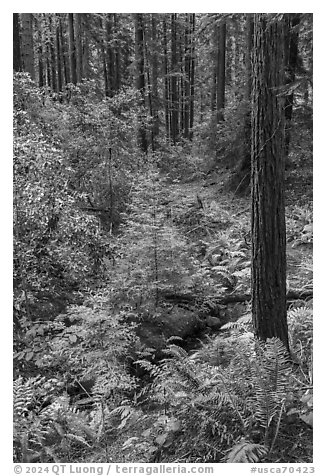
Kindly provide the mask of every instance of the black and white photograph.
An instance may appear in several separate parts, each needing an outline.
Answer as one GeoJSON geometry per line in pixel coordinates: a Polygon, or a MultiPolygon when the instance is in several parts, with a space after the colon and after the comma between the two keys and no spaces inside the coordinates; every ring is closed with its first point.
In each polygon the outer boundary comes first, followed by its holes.
{"type": "MultiPolygon", "coordinates": [[[[134,464],[141,465],[131,474],[176,472],[213,474],[214,463],[248,463],[253,470],[291,464],[307,473],[314,473],[313,444],[313,23],[314,13],[182,13],[176,5],[177,13],[48,13],[11,13],[13,37],[13,195],[12,199],[13,241],[13,414],[13,461],[16,474],[28,474],[27,468],[67,468],[54,474],[109,474],[103,465],[115,463],[115,475],[134,464]]],[[[117,8],[108,2],[109,11],[117,8]]]]}

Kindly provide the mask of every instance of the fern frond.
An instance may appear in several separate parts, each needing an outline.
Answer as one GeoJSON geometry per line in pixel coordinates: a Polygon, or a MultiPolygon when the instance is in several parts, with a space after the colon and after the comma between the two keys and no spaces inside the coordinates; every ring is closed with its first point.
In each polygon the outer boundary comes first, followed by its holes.
{"type": "Polygon", "coordinates": [[[276,338],[268,339],[266,343],[257,343],[257,357],[254,363],[253,383],[255,390],[253,401],[255,408],[255,417],[265,430],[266,436],[271,424],[277,415],[279,415],[283,408],[283,403],[286,397],[291,367],[287,350],[282,342],[276,338]]]}
{"type": "Polygon", "coordinates": [[[246,329],[251,328],[252,324],[252,315],[253,314],[249,313],[242,316],[236,321],[227,323],[222,326],[221,329],[246,329]]]}
{"type": "Polygon", "coordinates": [[[262,457],[267,454],[267,450],[264,446],[257,444],[252,443],[245,440],[242,440],[234,446],[230,452],[223,458],[223,462],[230,463],[256,463],[261,461],[262,457]]]}
{"type": "Polygon", "coordinates": [[[170,344],[167,349],[164,349],[163,351],[164,353],[172,355],[175,358],[179,360],[187,359],[188,357],[188,353],[181,347],[175,344],[170,344]]]}

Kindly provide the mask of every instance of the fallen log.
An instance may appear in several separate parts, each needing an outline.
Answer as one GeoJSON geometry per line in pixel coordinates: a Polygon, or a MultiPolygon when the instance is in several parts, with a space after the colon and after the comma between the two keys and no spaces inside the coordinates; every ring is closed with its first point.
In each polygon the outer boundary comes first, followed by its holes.
{"type": "MultiPolygon", "coordinates": [[[[235,303],[247,302],[251,300],[251,294],[247,293],[239,294],[231,294],[223,296],[197,296],[187,293],[175,293],[163,292],[162,296],[164,300],[178,304],[203,304],[206,302],[212,302],[215,304],[225,305],[235,303]]],[[[313,298],[313,290],[296,290],[294,289],[287,292],[287,301],[302,300],[308,300],[313,298]]]]}

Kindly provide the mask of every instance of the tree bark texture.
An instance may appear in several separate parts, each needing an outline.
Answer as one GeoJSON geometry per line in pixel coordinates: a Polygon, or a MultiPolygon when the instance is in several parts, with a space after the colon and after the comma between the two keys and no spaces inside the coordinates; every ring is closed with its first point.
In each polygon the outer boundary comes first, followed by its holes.
{"type": "Polygon", "coordinates": [[[153,124],[152,128],[154,149],[156,149],[156,140],[155,140],[159,133],[159,104],[158,81],[158,50],[157,27],[157,14],[152,14],[151,18],[152,34],[152,89],[152,97],[153,119],[153,124]]]}
{"type": "Polygon", "coordinates": [[[77,75],[76,54],[75,38],[74,31],[74,14],[72,13],[68,13],[69,38],[69,51],[70,73],[70,77],[71,81],[73,84],[77,84],[77,75]]]}
{"type": "Polygon", "coordinates": [[[23,70],[26,72],[28,72],[33,80],[35,79],[34,51],[33,40],[33,14],[29,13],[21,13],[22,36],[22,40],[21,44],[22,48],[23,70]]]}
{"type": "Polygon", "coordinates": [[[15,72],[19,72],[22,71],[21,51],[20,38],[19,16],[19,14],[17,13],[13,13],[13,68],[15,72]]]}
{"type": "Polygon", "coordinates": [[[171,78],[171,103],[172,107],[171,116],[171,139],[175,145],[179,135],[179,104],[177,84],[177,74],[176,76],[177,68],[177,23],[176,25],[177,17],[175,13],[171,15],[171,78]]]}
{"type": "Polygon", "coordinates": [[[83,76],[83,62],[82,39],[82,15],[84,14],[79,13],[75,13],[74,16],[75,37],[76,53],[76,75],[77,83],[81,83],[83,76]]]}
{"type": "Polygon", "coordinates": [[[253,80],[252,101],[252,206],[252,305],[253,326],[256,336],[262,340],[274,337],[280,338],[288,349],[288,333],[286,313],[286,239],[284,189],[284,100],[279,94],[279,89],[284,83],[283,22],[265,14],[254,14],[253,80]]]}
{"type": "Polygon", "coordinates": [[[51,14],[49,14],[48,18],[49,24],[48,22],[49,34],[49,47],[50,53],[51,75],[51,87],[54,92],[58,91],[57,90],[57,79],[56,60],[54,42],[55,44],[55,27],[53,23],[53,19],[51,14]]]}
{"type": "Polygon", "coordinates": [[[223,112],[225,105],[225,69],[226,47],[226,23],[224,20],[218,28],[218,43],[217,66],[217,75],[216,82],[217,80],[216,102],[217,118],[217,122],[223,121],[223,112]]]}
{"type": "Polygon", "coordinates": [[[60,39],[60,32],[61,20],[60,16],[57,15],[56,34],[56,50],[57,72],[57,78],[58,92],[62,92],[63,81],[62,60],[62,47],[60,39]]]}
{"type": "MultiPolygon", "coordinates": [[[[135,28],[135,51],[137,72],[136,73],[136,86],[139,91],[142,99],[142,103],[145,107],[145,66],[144,43],[144,38],[143,21],[142,14],[134,14],[135,28]]],[[[141,148],[144,152],[147,152],[147,146],[146,131],[144,126],[142,123],[142,118],[140,118],[140,122],[138,131],[139,139],[139,144],[141,148]]]]}
{"type": "Polygon", "coordinates": [[[193,136],[194,115],[195,93],[195,36],[196,14],[192,12],[191,17],[191,54],[190,77],[190,113],[189,124],[190,132],[189,137],[191,141],[193,136]]]}
{"type": "Polygon", "coordinates": [[[169,72],[168,57],[167,34],[167,24],[165,16],[163,18],[163,38],[164,60],[164,84],[165,116],[165,121],[166,135],[168,139],[170,136],[170,112],[169,99],[170,95],[169,90],[170,89],[169,84],[169,75],[168,77],[169,72]]]}
{"type": "MultiPolygon", "coordinates": [[[[285,46],[286,77],[286,83],[291,85],[295,80],[296,70],[298,59],[298,48],[299,34],[297,28],[301,19],[301,14],[295,13],[290,13],[285,16],[286,25],[285,46]]],[[[285,152],[286,156],[289,154],[291,129],[294,95],[292,91],[291,93],[286,95],[285,104],[285,125],[286,129],[285,138],[285,152]]]]}

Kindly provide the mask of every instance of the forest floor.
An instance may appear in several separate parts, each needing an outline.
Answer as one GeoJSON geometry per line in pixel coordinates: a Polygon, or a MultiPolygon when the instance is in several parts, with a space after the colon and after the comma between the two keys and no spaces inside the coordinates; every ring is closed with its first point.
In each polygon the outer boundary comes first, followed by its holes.
{"type": "MultiPolygon", "coordinates": [[[[211,269],[224,266],[238,278],[238,282],[233,288],[226,285],[220,289],[229,296],[233,294],[250,294],[250,218],[251,208],[249,196],[239,196],[227,191],[225,185],[228,181],[229,171],[222,170],[209,175],[203,175],[192,180],[172,181],[163,176],[165,182],[164,206],[178,230],[187,241],[189,249],[194,259],[199,259],[203,267],[211,269]],[[237,257],[240,249],[243,254],[240,267],[231,265],[237,257]],[[206,257],[219,258],[218,263],[210,262],[206,257]]],[[[287,268],[288,288],[299,292],[312,291],[312,200],[311,188],[304,171],[299,174],[295,173],[296,181],[288,180],[286,217],[287,225],[287,268]],[[298,190],[302,192],[300,204],[297,203],[298,190]]],[[[186,349],[191,353],[200,348],[221,332],[208,326],[191,336],[196,326],[197,312],[193,301],[187,301],[188,296],[175,295],[173,312],[158,312],[160,329],[166,339],[172,336],[186,337],[186,349]]],[[[293,454],[284,454],[284,461],[308,460],[311,449],[311,432],[309,428],[303,431],[301,427],[296,428],[289,425],[288,429],[289,433],[281,436],[290,441],[292,437],[291,431],[302,433],[303,447],[293,450],[293,454]]],[[[116,461],[120,457],[124,462],[141,460],[142,452],[138,453],[137,444],[133,450],[125,442],[124,438],[115,440],[110,447],[110,457],[116,461]],[[123,455],[122,445],[125,444],[126,460],[123,455]]],[[[128,441],[137,440],[143,430],[146,435],[146,429],[157,423],[163,411],[159,406],[143,407],[143,426],[137,426],[128,436],[128,441]]],[[[224,306],[220,305],[220,317],[223,323],[236,320],[243,315],[249,312],[248,302],[234,302],[224,306]]],[[[158,324],[153,317],[148,327],[145,321],[142,325],[142,335],[147,343],[158,346],[162,335],[158,329],[158,324]]],[[[295,299],[289,303],[292,308],[306,304],[305,300],[295,299]]],[[[287,176],[293,175],[291,170],[287,176]]]]}
{"type": "MultiPolygon", "coordinates": [[[[250,196],[238,196],[226,190],[229,172],[223,169],[209,174],[202,174],[183,180],[170,180],[165,176],[161,177],[165,183],[164,203],[159,204],[164,207],[167,215],[187,244],[188,251],[192,259],[197,260],[205,276],[211,277],[214,284],[205,288],[201,296],[178,294],[167,296],[173,304],[173,309],[161,308],[149,322],[142,322],[140,336],[145,344],[159,349],[163,346],[162,333],[166,340],[172,336],[179,336],[187,339],[187,349],[197,346],[198,338],[202,339],[205,334],[216,333],[221,324],[235,320],[248,312],[249,299],[242,299],[250,294],[250,217],[251,211],[250,196]],[[225,295],[231,301],[216,305],[219,311],[208,313],[216,317],[208,317],[204,320],[198,321],[198,298],[202,301],[225,295]],[[214,327],[214,320],[217,316],[220,321],[214,327]]],[[[304,169],[290,170],[287,174],[288,179],[286,216],[287,228],[287,285],[289,290],[294,290],[297,295],[289,305],[302,305],[304,300],[298,300],[299,293],[312,294],[312,215],[311,188],[304,169]],[[296,199],[297,195],[301,196],[300,205],[296,199]]]]}

